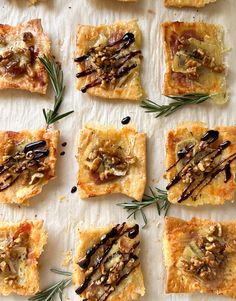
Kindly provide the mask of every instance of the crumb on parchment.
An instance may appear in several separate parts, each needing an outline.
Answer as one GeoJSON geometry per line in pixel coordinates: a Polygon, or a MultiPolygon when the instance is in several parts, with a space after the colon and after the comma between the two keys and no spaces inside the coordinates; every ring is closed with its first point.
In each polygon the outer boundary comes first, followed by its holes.
{"type": "Polygon", "coordinates": [[[62,265],[63,267],[68,268],[72,263],[72,252],[73,251],[69,250],[62,253],[62,254],[64,258],[63,257],[62,265]]]}
{"type": "Polygon", "coordinates": [[[59,201],[62,202],[68,201],[68,198],[66,196],[62,195],[59,197],[59,201]]]}

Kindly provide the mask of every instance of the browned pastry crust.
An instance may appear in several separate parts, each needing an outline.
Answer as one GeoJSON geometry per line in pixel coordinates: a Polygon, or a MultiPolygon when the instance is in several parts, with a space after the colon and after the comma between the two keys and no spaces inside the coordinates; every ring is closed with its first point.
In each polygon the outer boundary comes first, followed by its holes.
{"type": "MultiPolygon", "coordinates": [[[[110,25],[90,26],[92,25],[79,25],[77,29],[75,57],[79,57],[85,55],[89,50],[92,47],[114,42],[120,39],[128,32],[134,33],[135,41],[128,49],[132,51],[140,50],[141,44],[141,34],[137,21],[131,21],[129,22],[120,22],[110,25]]],[[[131,58],[138,65],[134,69],[130,71],[129,75],[121,77],[115,84],[109,83],[104,86],[98,85],[88,89],[87,92],[91,95],[111,99],[139,100],[145,95],[141,85],[140,74],[140,66],[141,62],[139,56],[131,58]]],[[[83,77],[77,78],[77,89],[81,90],[82,87],[93,81],[96,74],[93,73],[83,77]]],[[[84,63],[77,63],[77,71],[80,72],[85,70],[84,63]]]]}
{"type": "MultiPolygon", "coordinates": [[[[85,278],[85,272],[78,266],[78,261],[85,256],[87,250],[94,245],[99,242],[103,234],[107,233],[112,230],[112,226],[107,226],[109,227],[97,229],[93,228],[86,230],[79,229],[78,234],[79,242],[74,261],[74,265],[73,282],[76,289],[82,284],[85,278]]],[[[126,279],[123,280],[115,290],[106,300],[109,301],[126,301],[137,300],[139,297],[144,295],[145,291],[144,282],[141,268],[140,263],[129,275],[126,279]]],[[[80,295],[83,301],[88,290],[80,295]]],[[[133,240],[136,242],[140,241],[140,237],[139,235],[133,240]]],[[[119,242],[116,246],[120,248],[123,242],[119,242]]],[[[131,227],[134,225],[125,225],[125,228],[131,227]]]]}
{"type": "Polygon", "coordinates": [[[7,89],[9,88],[27,90],[31,92],[36,92],[45,94],[48,86],[48,78],[46,70],[40,62],[38,57],[50,54],[50,42],[48,37],[44,34],[40,19],[34,19],[16,26],[13,26],[0,24],[0,56],[6,56],[6,53],[10,51],[17,52],[18,54],[10,58],[10,63],[8,63],[7,68],[1,66],[4,60],[0,60],[0,89],[7,89]],[[9,65],[16,62],[20,58],[21,62],[20,65],[22,69],[18,66],[14,67],[9,65]],[[33,34],[32,40],[26,41],[24,34],[33,34]],[[3,41],[1,44],[1,39],[5,39],[3,41]],[[34,48],[30,47],[34,44],[34,48]],[[6,69],[11,71],[6,71],[6,69]]]}
{"type": "Polygon", "coordinates": [[[222,236],[226,244],[225,255],[226,253],[226,259],[223,265],[222,270],[218,276],[218,280],[209,283],[201,280],[188,273],[185,273],[179,266],[179,261],[185,249],[193,238],[200,234],[200,235],[211,226],[218,224],[210,220],[203,220],[194,218],[190,221],[185,221],[181,219],[173,217],[167,217],[165,221],[165,228],[163,240],[163,244],[166,269],[167,270],[166,293],[192,293],[196,292],[201,293],[207,293],[226,296],[232,298],[236,298],[236,264],[235,266],[236,250],[235,238],[236,232],[236,221],[228,222],[221,222],[220,224],[222,228],[222,236]]]}
{"type": "Polygon", "coordinates": [[[216,0],[163,0],[166,2],[164,2],[166,7],[177,7],[181,8],[182,7],[199,7],[197,8],[203,7],[208,4],[211,3],[216,2],[216,0]]]}
{"type": "Polygon", "coordinates": [[[42,172],[44,176],[34,183],[30,184],[30,182],[26,175],[23,172],[20,176],[11,186],[4,190],[0,191],[0,203],[9,203],[28,204],[28,199],[38,194],[42,191],[43,186],[48,183],[48,181],[55,178],[56,151],[60,133],[57,131],[48,131],[44,129],[39,129],[41,130],[33,131],[23,130],[18,132],[8,131],[0,131],[0,164],[3,164],[5,157],[10,155],[15,148],[19,149],[23,147],[27,144],[35,141],[42,140],[46,141],[47,146],[49,151],[49,155],[45,158],[44,163],[48,168],[42,172]]]}
{"type": "Polygon", "coordinates": [[[133,127],[125,127],[119,130],[117,130],[111,127],[106,127],[90,125],[86,125],[86,127],[80,131],[79,149],[78,158],[79,165],[78,184],[81,198],[85,198],[99,196],[114,193],[122,193],[137,200],[141,200],[143,195],[146,183],[146,135],[143,133],[138,133],[133,127]],[[125,154],[133,156],[136,158],[136,162],[130,166],[128,173],[125,176],[117,178],[112,181],[108,181],[100,184],[96,184],[89,170],[86,166],[86,160],[94,147],[102,141],[106,141],[108,140],[116,145],[121,146],[125,154]]]}
{"type": "MultiPolygon", "coordinates": [[[[231,170],[232,176],[226,184],[225,181],[225,173],[222,172],[216,176],[210,184],[204,187],[198,195],[196,200],[190,197],[181,203],[182,205],[195,206],[206,204],[218,205],[222,204],[226,201],[233,200],[236,187],[236,184],[234,180],[236,167],[236,163],[234,160],[231,164],[231,170]]],[[[169,131],[166,143],[166,171],[177,161],[177,152],[180,145],[188,141],[199,142],[202,136],[209,130],[204,123],[196,122],[186,122],[178,125],[176,129],[169,131]]],[[[224,141],[230,140],[231,144],[228,148],[223,151],[219,160],[222,160],[227,157],[236,152],[236,126],[222,126],[210,129],[219,131],[219,138],[216,143],[215,147],[224,141]]],[[[170,188],[168,192],[168,198],[171,203],[177,203],[177,201],[188,184],[186,184],[181,181],[170,188]]],[[[169,183],[178,172],[177,166],[174,167],[166,172],[165,176],[168,182],[169,183]]]]}
{"type": "Polygon", "coordinates": [[[218,25],[194,22],[196,23],[174,22],[166,22],[162,24],[164,40],[164,50],[166,65],[166,69],[163,95],[180,95],[194,93],[220,94],[224,98],[226,92],[225,75],[223,61],[223,31],[222,27],[218,25]],[[186,54],[185,49],[187,46],[193,53],[192,58],[186,54]],[[184,65],[182,65],[182,59],[185,59],[184,65]]]}
{"type": "MultiPolygon", "coordinates": [[[[43,226],[43,221],[39,220],[26,220],[18,223],[14,223],[0,222],[0,228],[1,246],[5,245],[6,241],[5,240],[6,238],[9,243],[13,242],[21,247],[21,242],[16,242],[17,239],[19,239],[20,235],[28,235],[27,248],[27,255],[23,258],[19,258],[19,267],[21,268],[18,274],[18,280],[12,283],[6,279],[7,275],[5,274],[4,278],[0,277],[0,295],[8,295],[12,293],[15,293],[19,295],[26,295],[28,296],[36,294],[39,290],[39,282],[38,261],[40,256],[43,251],[43,248],[47,241],[47,234],[43,226]]],[[[0,258],[2,268],[4,265],[4,260],[0,258]]],[[[4,252],[4,249],[1,249],[0,252],[4,252]]],[[[19,254],[21,254],[22,250],[19,250],[19,254]]],[[[0,271],[1,276],[2,271],[0,271]]]]}

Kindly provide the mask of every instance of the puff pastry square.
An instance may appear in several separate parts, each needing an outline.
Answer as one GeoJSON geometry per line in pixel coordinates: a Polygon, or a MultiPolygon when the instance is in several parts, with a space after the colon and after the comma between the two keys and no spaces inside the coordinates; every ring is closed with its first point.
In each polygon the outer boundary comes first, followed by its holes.
{"type": "Polygon", "coordinates": [[[191,206],[196,206],[206,204],[218,205],[222,204],[226,201],[233,200],[236,187],[235,179],[236,165],[236,126],[220,126],[209,129],[204,123],[196,122],[187,122],[178,125],[176,129],[169,131],[166,143],[166,172],[165,176],[169,184],[167,185],[169,202],[178,203],[191,206]]]}
{"type": "Polygon", "coordinates": [[[112,226],[102,229],[79,230],[79,243],[75,260],[75,266],[73,276],[73,281],[76,288],[76,292],[82,300],[93,301],[97,295],[103,296],[103,300],[112,301],[127,301],[136,300],[145,293],[144,282],[139,259],[140,243],[139,229],[138,225],[129,225],[125,223],[112,226]]]}
{"type": "Polygon", "coordinates": [[[203,7],[208,4],[211,3],[216,2],[216,0],[165,0],[165,6],[170,7],[180,7],[178,8],[185,7],[196,7],[198,8],[203,7]]]}
{"type": "Polygon", "coordinates": [[[166,64],[166,70],[164,84],[164,95],[179,95],[195,93],[217,94],[219,101],[223,102],[226,97],[225,68],[223,61],[223,52],[224,48],[223,41],[223,30],[221,26],[212,24],[200,23],[170,22],[162,23],[162,27],[164,39],[164,49],[166,64]]]}
{"type": "Polygon", "coordinates": [[[43,221],[37,220],[32,221],[30,220],[26,220],[18,223],[14,223],[0,222],[0,276],[0,295],[8,295],[12,293],[15,293],[19,295],[28,295],[28,296],[36,294],[39,290],[39,284],[38,261],[40,256],[43,251],[43,248],[47,241],[47,234],[43,226],[43,221]]]}
{"type": "Polygon", "coordinates": [[[235,263],[236,257],[236,246],[235,242],[236,228],[236,221],[219,223],[208,220],[203,220],[194,218],[190,221],[185,221],[181,219],[172,217],[167,217],[165,223],[165,228],[163,240],[165,263],[167,271],[166,293],[207,293],[226,296],[232,298],[236,298],[236,267],[235,263]],[[206,248],[211,250],[207,254],[206,248]],[[205,266],[200,265],[205,261],[205,266]],[[211,257],[212,261],[207,260],[211,257]],[[218,263],[214,262],[218,259],[218,263]],[[188,270],[190,266],[193,268],[188,270]],[[192,265],[189,264],[191,261],[192,265]]]}
{"type": "Polygon", "coordinates": [[[114,193],[122,193],[137,200],[141,200],[143,195],[146,183],[146,134],[137,132],[133,127],[124,127],[119,130],[109,127],[90,125],[86,125],[86,127],[80,131],[78,161],[79,165],[78,184],[81,199],[84,198],[99,196],[114,193]],[[97,168],[93,168],[98,160],[97,168]]]}
{"type": "Polygon", "coordinates": [[[38,59],[41,56],[50,54],[50,43],[49,39],[43,31],[40,19],[34,19],[16,26],[13,26],[0,24],[0,89],[7,89],[9,88],[27,90],[31,92],[37,92],[45,95],[48,85],[48,77],[45,69],[38,59]]]}
{"type": "Polygon", "coordinates": [[[0,203],[9,203],[28,204],[28,199],[40,193],[44,185],[51,179],[55,178],[56,151],[59,138],[59,131],[48,131],[44,129],[39,129],[41,130],[33,131],[23,130],[18,132],[8,131],[0,131],[0,203]]]}
{"type": "Polygon", "coordinates": [[[140,48],[141,46],[141,33],[138,25],[136,21],[121,22],[110,25],[91,26],[89,25],[79,25],[77,30],[75,60],[77,68],[77,89],[83,92],[87,92],[91,95],[111,99],[140,100],[144,94],[141,84],[140,76],[141,54],[140,48]]]}

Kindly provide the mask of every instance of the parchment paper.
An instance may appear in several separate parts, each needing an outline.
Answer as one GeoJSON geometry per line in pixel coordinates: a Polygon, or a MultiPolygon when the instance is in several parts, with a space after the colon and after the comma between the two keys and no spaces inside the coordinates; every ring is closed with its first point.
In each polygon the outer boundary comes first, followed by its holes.
{"type": "MultiPolygon", "coordinates": [[[[138,130],[146,132],[148,136],[148,185],[164,188],[166,183],[162,178],[165,169],[164,138],[168,130],[183,121],[205,121],[209,126],[235,124],[236,59],[236,35],[235,0],[218,0],[216,4],[212,4],[201,10],[191,9],[166,9],[163,5],[163,0],[139,0],[139,3],[123,3],[112,0],[49,0],[42,2],[36,6],[29,7],[25,5],[25,0],[0,0],[0,23],[15,24],[34,18],[41,18],[45,30],[49,35],[52,41],[53,52],[62,63],[65,75],[66,91],[63,109],[68,110],[75,109],[75,114],[63,120],[55,126],[61,130],[61,143],[65,141],[69,144],[63,149],[60,145],[58,153],[65,149],[65,156],[58,156],[57,173],[57,179],[52,181],[44,188],[42,193],[30,201],[30,207],[24,207],[0,205],[0,219],[15,222],[25,218],[33,219],[36,217],[44,220],[49,234],[48,244],[40,261],[40,275],[42,288],[60,278],[48,270],[53,267],[62,268],[63,252],[70,250],[74,251],[77,242],[76,231],[78,223],[83,227],[98,226],[125,221],[127,214],[124,210],[116,206],[116,203],[129,199],[121,195],[117,195],[102,197],[81,201],[77,193],[71,195],[70,190],[75,185],[78,166],[75,158],[77,138],[79,130],[86,122],[93,121],[120,127],[120,122],[123,117],[130,115],[133,123],[137,125],[138,130]],[[163,103],[167,101],[161,94],[163,80],[164,66],[163,48],[160,30],[160,23],[167,20],[204,21],[222,24],[225,28],[226,44],[233,49],[227,56],[227,60],[230,66],[228,79],[231,95],[229,104],[222,106],[217,106],[210,104],[205,104],[185,109],[167,118],[158,119],[146,114],[137,104],[120,101],[106,101],[85,95],[75,90],[75,67],[72,59],[75,43],[76,24],[90,24],[111,23],[122,20],[126,21],[134,18],[138,19],[143,33],[143,53],[144,57],[142,73],[143,83],[149,98],[163,103]]],[[[227,300],[226,298],[206,295],[168,295],[164,293],[165,275],[161,242],[163,227],[163,219],[158,216],[155,207],[146,210],[149,221],[148,227],[141,231],[142,239],[142,252],[141,257],[146,287],[146,296],[141,299],[147,301],[190,300],[227,300]]],[[[50,90],[46,97],[19,91],[0,91],[0,130],[36,129],[45,125],[41,108],[53,106],[53,95],[50,90]]],[[[206,206],[193,209],[182,206],[172,206],[168,214],[188,219],[194,216],[219,220],[229,220],[235,218],[236,204],[229,203],[218,207],[206,206]]],[[[72,301],[80,299],[74,292],[74,288],[70,287],[65,293],[72,301]]],[[[5,298],[0,296],[1,301],[10,301],[27,300],[26,297],[11,296],[5,298]]]]}

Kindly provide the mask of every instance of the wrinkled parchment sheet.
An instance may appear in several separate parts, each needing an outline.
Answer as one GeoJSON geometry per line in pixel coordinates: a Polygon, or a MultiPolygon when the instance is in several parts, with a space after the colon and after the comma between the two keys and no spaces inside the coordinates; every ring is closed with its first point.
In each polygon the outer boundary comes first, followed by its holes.
{"type": "MultiPolygon", "coordinates": [[[[219,0],[203,9],[168,9],[163,6],[163,0],[140,0],[136,3],[122,3],[115,0],[43,0],[38,5],[29,7],[25,4],[26,0],[0,0],[0,22],[14,25],[35,18],[41,18],[43,26],[51,38],[53,52],[62,63],[65,77],[66,88],[65,99],[62,109],[67,110],[75,109],[75,113],[55,126],[61,130],[61,143],[65,141],[69,144],[65,148],[59,147],[58,153],[65,149],[65,156],[58,156],[57,178],[45,186],[41,194],[31,199],[29,208],[0,204],[0,220],[16,222],[22,219],[44,219],[49,235],[48,243],[40,260],[40,276],[42,288],[61,278],[48,270],[53,267],[62,268],[63,252],[70,251],[74,252],[77,242],[76,231],[78,224],[85,228],[93,226],[103,226],[109,223],[118,223],[126,220],[127,213],[115,204],[129,200],[125,196],[117,195],[94,198],[82,201],[77,194],[70,194],[71,187],[75,185],[78,167],[75,156],[78,133],[85,123],[92,121],[121,127],[121,118],[129,115],[139,131],[146,132],[148,137],[148,185],[164,188],[166,183],[163,179],[165,167],[164,137],[169,129],[184,121],[204,121],[210,126],[235,124],[236,92],[236,63],[236,35],[235,0],[219,0]],[[108,24],[122,20],[126,21],[138,18],[143,35],[143,59],[142,78],[147,95],[151,99],[164,103],[168,100],[161,96],[164,68],[163,46],[159,23],[170,20],[193,21],[205,21],[224,25],[226,46],[233,47],[225,59],[230,66],[228,74],[228,85],[230,89],[230,102],[222,107],[207,103],[182,110],[167,118],[157,119],[145,113],[137,104],[120,101],[107,101],[85,95],[75,89],[75,67],[73,61],[73,53],[75,45],[75,35],[77,24],[108,24]]],[[[147,294],[140,300],[151,301],[175,301],[230,300],[223,297],[203,295],[168,295],[164,294],[165,276],[162,249],[163,218],[158,217],[155,207],[147,209],[149,225],[141,231],[142,241],[142,249],[141,258],[147,294]]],[[[42,110],[53,106],[53,94],[50,89],[46,96],[10,90],[0,92],[0,130],[37,129],[45,125],[42,110]]],[[[223,206],[206,206],[192,209],[181,206],[172,206],[168,214],[188,219],[194,216],[219,220],[235,219],[236,204],[229,203],[223,206]]],[[[74,288],[70,287],[64,294],[72,301],[80,299],[74,292],[74,288]]],[[[11,296],[7,297],[0,297],[1,301],[12,301],[27,300],[26,297],[11,296]]]]}

